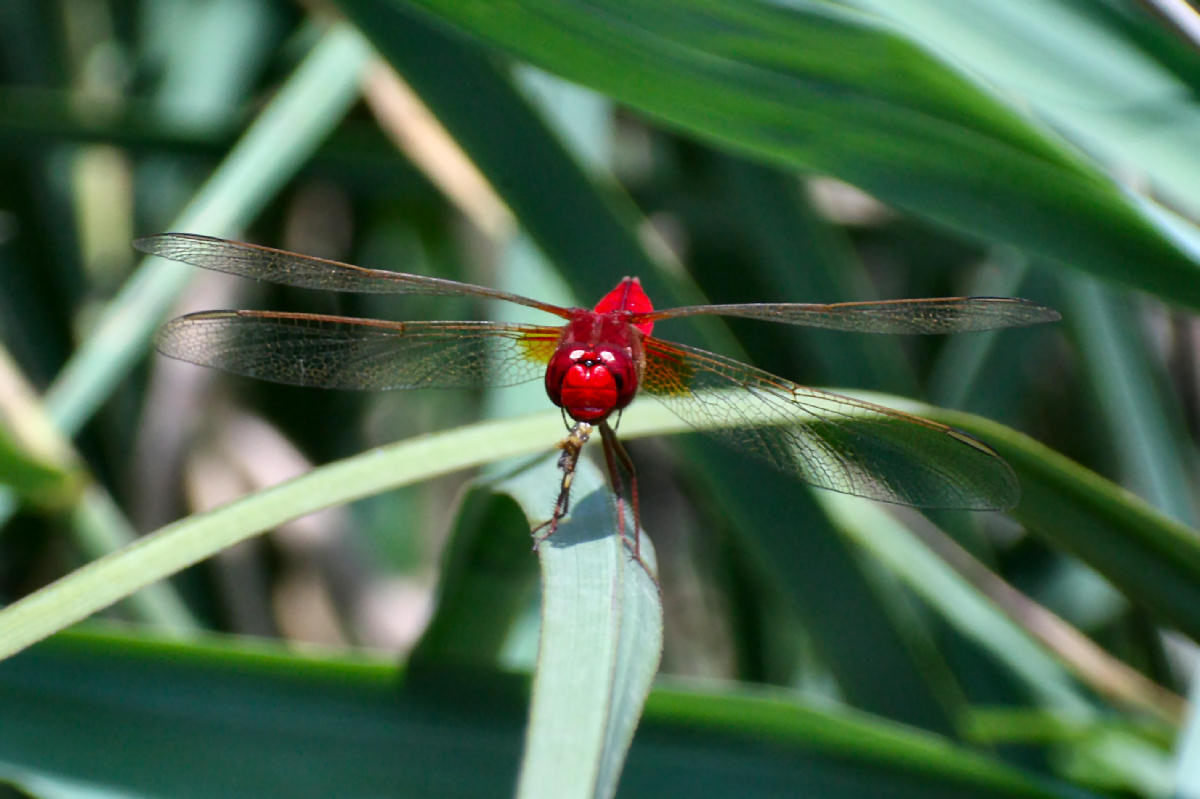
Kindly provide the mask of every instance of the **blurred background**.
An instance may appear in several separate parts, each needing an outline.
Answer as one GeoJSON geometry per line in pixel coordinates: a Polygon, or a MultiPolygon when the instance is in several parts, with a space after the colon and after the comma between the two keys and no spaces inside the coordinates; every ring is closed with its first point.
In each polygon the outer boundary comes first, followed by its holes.
{"type": "MultiPolygon", "coordinates": [[[[1200,550],[1194,537],[1200,184],[1199,24],[1186,3],[1103,0],[787,3],[516,3],[494,11],[451,2],[302,4],[283,0],[8,0],[0,9],[0,602],[11,603],[139,535],[373,447],[478,421],[550,409],[540,384],[476,391],[361,393],[296,389],[223,375],[155,355],[151,333],[169,316],[198,309],[265,308],[382,318],[546,320],[535,312],[462,298],[337,295],[277,287],[138,258],[132,239],[171,229],[235,238],[367,266],[463,280],[558,303],[590,306],[624,274],[638,274],[657,305],[982,295],[1025,297],[1061,310],[1060,324],[956,337],[881,337],[815,332],[751,321],[661,323],[658,336],[714,349],[805,385],[881,392],[884,401],[960,425],[992,444],[1014,465],[1026,498],[1012,513],[919,512],[821,496],[697,436],[649,436],[628,442],[639,473],[643,525],[657,548],[666,621],[661,675],[707,698],[771,686],[771,698],[885,726],[936,733],[955,745],[932,782],[898,780],[870,756],[842,782],[812,783],[813,795],[1200,795],[1185,696],[1196,665],[1200,550]],[[1019,776],[981,789],[950,785],[978,756],[1019,776]]],[[[276,639],[250,706],[287,705],[287,651],[340,653],[367,650],[438,671],[463,664],[529,671],[537,654],[537,572],[523,517],[477,480],[528,461],[433,478],[300,519],[232,548],[103,613],[109,625],[28,662],[45,679],[33,690],[17,664],[0,693],[24,720],[0,736],[0,773],[14,796],[63,796],[68,781],[118,786],[132,795],[210,795],[116,758],[96,767],[87,741],[64,734],[59,757],[47,757],[58,708],[82,674],[109,674],[99,706],[119,719],[156,702],[135,676],[168,663],[166,637],[211,639],[176,682],[198,697],[245,666],[243,648],[211,633],[276,639]],[[495,627],[472,643],[472,577],[503,598],[483,614],[495,627]]],[[[705,725],[652,715],[649,746],[680,746],[705,725]]],[[[635,744],[625,790],[652,791],[657,760],[635,744]]],[[[478,795],[436,763],[443,780],[411,795],[478,795]]],[[[516,767],[516,743],[489,757],[501,779],[516,767]]],[[[312,795],[365,795],[354,783],[312,795]]],[[[547,441],[562,432],[549,414],[547,441]]]]}

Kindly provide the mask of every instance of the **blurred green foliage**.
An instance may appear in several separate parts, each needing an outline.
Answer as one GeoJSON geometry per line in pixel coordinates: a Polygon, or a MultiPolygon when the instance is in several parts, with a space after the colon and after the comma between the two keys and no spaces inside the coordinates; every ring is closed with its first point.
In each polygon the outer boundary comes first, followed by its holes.
{"type": "MultiPolygon", "coordinates": [[[[996,446],[1016,470],[1025,498],[1010,514],[921,513],[816,493],[695,436],[642,438],[672,427],[634,406],[622,425],[640,474],[643,524],[655,543],[665,616],[662,685],[651,693],[620,782],[620,796],[1200,796],[1200,729],[1182,699],[1196,666],[1200,572],[1194,502],[1200,187],[1199,44],[1154,2],[1123,0],[962,1],[561,0],[342,0],[318,13],[282,0],[7,1],[0,10],[0,342],[12,359],[0,359],[0,602],[7,604],[167,523],[194,536],[155,539],[174,559],[100,561],[126,571],[100,601],[66,582],[54,602],[0,610],[0,649],[10,652],[220,548],[198,532],[240,541],[299,512],[264,487],[338,458],[364,454],[299,483],[306,509],[387,485],[378,465],[399,452],[420,452],[398,489],[283,525],[104,611],[122,626],[62,633],[0,664],[0,775],[16,795],[261,796],[504,795],[516,784],[527,681],[538,647],[536,568],[525,535],[539,501],[523,462],[498,462],[470,489],[454,467],[551,449],[562,428],[553,414],[487,429],[494,452],[460,424],[549,407],[540,387],[369,396],[286,388],[219,376],[152,356],[151,331],[179,308],[264,307],[403,319],[495,318],[512,312],[457,298],[329,296],[214,278],[183,266],[136,262],[130,240],[168,227],[244,239],[361,264],[468,280],[558,302],[591,303],[624,274],[639,274],[656,303],[823,301],[968,294],[1025,296],[1063,311],[1061,325],[948,338],[862,337],[733,320],[727,325],[663,324],[656,334],[711,347],[801,383],[889,393],[884,401],[958,425],[996,446]],[[457,145],[485,180],[465,178],[446,142],[457,145]],[[436,430],[411,450],[374,448],[436,430]],[[218,516],[189,515],[249,494],[218,516]],[[43,402],[12,403],[29,386],[43,402]]],[[[552,461],[540,465],[547,509],[558,487],[552,461]]]]}

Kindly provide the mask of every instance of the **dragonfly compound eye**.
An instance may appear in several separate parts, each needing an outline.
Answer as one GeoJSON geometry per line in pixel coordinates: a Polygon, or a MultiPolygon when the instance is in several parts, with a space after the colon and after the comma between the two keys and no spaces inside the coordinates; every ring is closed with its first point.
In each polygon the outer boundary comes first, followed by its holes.
{"type": "Polygon", "coordinates": [[[632,365],[627,355],[620,351],[606,348],[597,350],[568,350],[557,353],[548,366],[546,380],[547,391],[551,399],[577,421],[593,422],[605,418],[614,411],[628,405],[636,392],[636,382],[632,365]]]}

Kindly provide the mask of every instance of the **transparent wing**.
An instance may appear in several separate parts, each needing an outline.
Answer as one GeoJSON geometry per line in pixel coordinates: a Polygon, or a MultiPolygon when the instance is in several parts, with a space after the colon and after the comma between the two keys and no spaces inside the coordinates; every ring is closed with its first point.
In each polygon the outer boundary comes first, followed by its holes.
{"type": "Polygon", "coordinates": [[[389,322],[310,314],[245,311],[213,311],[190,314],[171,320],[160,331],[156,344],[159,351],[170,357],[250,377],[299,386],[365,390],[499,386],[512,385],[541,377],[559,338],[560,328],[488,322],[389,322]]]}
{"type": "Polygon", "coordinates": [[[1059,320],[1061,315],[1052,309],[1020,298],[954,297],[826,304],[763,303],[690,306],[664,309],[634,316],[632,322],[655,321],[702,314],[741,317],[843,331],[881,333],[953,333],[1025,326],[1059,320]]]}
{"type": "Polygon", "coordinates": [[[502,300],[538,309],[566,318],[569,312],[564,308],[517,295],[467,283],[419,275],[368,268],[251,244],[192,234],[163,233],[134,240],[133,246],[140,252],[213,270],[274,283],[305,288],[348,292],[386,294],[471,295],[502,300]]]}
{"type": "Polygon", "coordinates": [[[656,397],[685,422],[745,452],[751,453],[807,483],[843,493],[911,506],[984,510],[1009,508],[1020,496],[1015,476],[1007,464],[990,448],[963,432],[941,424],[859,400],[800,386],[740,362],[708,352],[648,337],[644,341],[646,361],[641,390],[656,397]]]}

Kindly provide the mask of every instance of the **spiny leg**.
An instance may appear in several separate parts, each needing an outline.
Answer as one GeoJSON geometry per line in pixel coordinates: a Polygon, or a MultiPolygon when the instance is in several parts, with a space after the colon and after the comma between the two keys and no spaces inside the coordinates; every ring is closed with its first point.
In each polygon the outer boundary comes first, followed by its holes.
{"type": "Polygon", "coordinates": [[[553,515],[549,520],[538,525],[532,529],[534,551],[545,540],[554,535],[560,522],[569,511],[571,486],[581,452],[593,429],[591,425],[585,422],[576,422],[569,432],[567,437],[558,443],[557,447],[562,450],[557,466],[562,473],[562,480],[559,494],[554,507],[553,515]],[[546,529],[545,534],[539,534],[542,529],[546,529]]]}
{"type": "Polygon", "coordinates": [[[606,463],[616,501],[618,516],[618,533],[628,546],[630,540],[625,531],[624,492],[619,467],[624,467],[630,478],[630,493],[633,515],[634,528],[631,548],[635,558],[640,564],[640,511],[637,478],[633,461],[606,419],[599,424],[606,463]]]}

